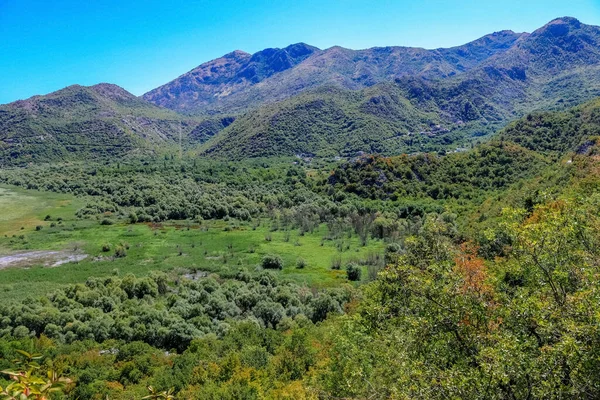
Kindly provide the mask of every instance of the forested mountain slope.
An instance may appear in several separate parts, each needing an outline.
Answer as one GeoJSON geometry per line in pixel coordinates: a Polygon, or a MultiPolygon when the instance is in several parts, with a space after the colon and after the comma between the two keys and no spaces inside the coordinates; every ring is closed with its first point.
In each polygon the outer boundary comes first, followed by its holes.
{"type": "Polygon", "coordinates": [[[237,51],[203,65],[138,99],[115,85],[103,84],[90,87],[72,86],[51,94],[0,106],[0,156],[4,165],[88,157],[103,158],[181,145],[205,156],[235,159],[250,157],[307,155],[352,157],[362,152],[389,155],[418,152],[449,151],[467,147],[526,113],[540,109],[562,109],[600,95],[600,28],[583,24],[572,18],[559,18],[530,34],[518,34],[508,31],[496,33],[456,48],[431,50],[397,47],[376,48],[356,51],[335,47],[323,51],[301,43],[281,49],[267,49],[252,55],[237,51]]]}
{"type": "Polygon", "coordinates": [[[199,121],[153,105],[112,84],[100,84],[88,87],[75,85],[44,96],[37,96],[24,100],[0,106],[0,165],[21,164],[27,162],[48,162],[62,160],[92,158],[106,158],[147,151],[179,143],[180,131],[186,142],[188,134],[198,125],[199,121]]]}

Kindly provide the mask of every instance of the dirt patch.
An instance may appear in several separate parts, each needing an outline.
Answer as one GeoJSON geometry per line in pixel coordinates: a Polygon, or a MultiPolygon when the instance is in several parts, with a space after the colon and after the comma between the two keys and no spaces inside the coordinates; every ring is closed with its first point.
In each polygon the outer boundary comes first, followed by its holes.
{"type": "Polygon", "coordinates": [[[29,252],[24,252],[7,255],[0,255],[0,269],[12,267],[27,267],[41,265],[48,267],[54,267],[71,262],[77,262],[87,258],[87,254],[80,253],[69,251],[27,251],[29,252]]]}

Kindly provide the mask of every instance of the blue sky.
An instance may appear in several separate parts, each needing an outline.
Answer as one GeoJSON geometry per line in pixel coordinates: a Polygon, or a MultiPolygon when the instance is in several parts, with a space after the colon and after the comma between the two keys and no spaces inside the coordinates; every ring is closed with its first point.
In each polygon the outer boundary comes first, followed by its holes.
{"type": "Polygon", "coordinates": [[[531,31],[559,16],[573,16],[588,24],[600,25],[600,0],[457,0],[453,1],[433,0],[392,1],[384,0],[319,0],[313,1],[263,0],[259,1],[227,0],[215,1],[141,0],[0,0],[0,104],[39,94],[44,94],[75,83],[89,85],[101,82],[115,83],[138,95],[169,81],[200,64],[236,49],[252,52],[269,47],[283,47],[291,43],[304,42],[323,48],[339,45],[353,49],[391,45],[417,46],[426,48],[447,47],[462,44],[497,30],[531,31]]]}

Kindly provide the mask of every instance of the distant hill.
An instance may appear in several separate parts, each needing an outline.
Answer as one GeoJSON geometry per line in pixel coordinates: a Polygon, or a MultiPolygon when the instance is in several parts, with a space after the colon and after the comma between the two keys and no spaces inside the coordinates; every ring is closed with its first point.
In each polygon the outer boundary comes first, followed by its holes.
{"type": "MultiPolygon", "coordinates": [[[[202,154],[222,156],[235,159],[261,156],[282,155],[355,156],[358,152],[395,154],[416,151],[433,151],[459,139],[459,134],[473,126],[465,117],[466,123],[461,120],[465,105],[458,105],[454,111],[444,111],[437,102],[420,104],[407,98],[407,93],[401,86],[394,84],[382,84],[358,91],[353,91],[332,87],[321,87],[280,102],[264,106],[240,117],[201,148],[202,154]]],[[[463,101],[456,97],[455,102],[463,101]]]]}
{"type": "Polygon", "coordinates": [[[0,106],[0,165],[20,164],[28,161],[39,162],[74,159],[99,158],[110,156],[120,156],[133,152],[149,151],[157,147],[178,143],[180,129],[187,143],[188,133],[198,126],[199,122],[151,104],[112,84],[100,84],[88,87],[75,85],[44,96],[37,96],[24,100],[0,106]]]}
{"type": "Polygon", "coordinates": [[[504,140],[511,141],[531,150],[543,153],[560,155],[570,151],[575,151],[579,153],[584,153],[600,134],[600,98],[565,111],[545,112],[532,113],[510,124],[497,135],[504,140]]]}
{"type": "MultiPolygon", "coordinates": [[[[514,183],[529,178],[540,177],[542,173],[559,180],[569,176],[585,177],[586,173],[597,174],[600,134],[600,98],[563,111],[536,112],[529,114],[506,127],[491,141],[461,152],[452,153],[442,157],[429,153],[383,157],[379,155],[365,155],[353,158],[337,166],[328,178],[327,183],[338,190],[371,199],[390,200],[405,198],[410,202],[416,198],[445,199],[467,198],[472,199],[481,195],[481,190],[505,190],[514,183]],[[574,168],[561,175],[554,169],[547,170],[548,165],[556,167],[558,159],[563,165],[572,164],[574,168]],[[563,164],[568,158],[571,162],[563,164]]],[[[532,181],[537,186],[536,190],[561,183],[532,181]]],[[[519,197],[527,198],[530,194],[525,191],[519,197]]]]}

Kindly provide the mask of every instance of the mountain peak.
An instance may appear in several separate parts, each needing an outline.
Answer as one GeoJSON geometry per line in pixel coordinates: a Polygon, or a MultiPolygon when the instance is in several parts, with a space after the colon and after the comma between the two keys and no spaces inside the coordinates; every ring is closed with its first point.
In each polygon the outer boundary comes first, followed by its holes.
{"type": "Polygon", "coordinates": [[[534,32],[534,33],[549,37],[557,37],[566,36],[573,30],[581,29],[582,25],[580,21],[574,18],[570,17],[561,17],[553,20],[534,32]]]}
{"type": "Polygon", "coordinates": [[[95,85],[89,86],[89,90],[90,89],[101,96],[115,101],[131,100],[135,100],[138,98],[121,87],[115,84],[107,83],[100,83],[95,85]]]}
{"type": "Polygon", "coordinates": [[[320,49],[314,46],[312,46],[302,42],[298,42],[300,43],[291,44],[283,49],[292,55],[292,56],[297,57],[304,55],[308,55],[316,51],[319,51],[320,49]]]}
{"type": "Polygon", "coordinates": [[[549,22],[546,26],[556,24],[566,24],[580,26],[581,22],[577,19],[573,17],[566,16],[564,17],[557,18],[549,22]]]}
{"type": "Polygon", "coordinates": [[[251,56],[251,54],[241,50],[235,50],[229,53],[228,53],[221,57],[221,58],[230,59],[240,59],[247,58],[251,56]]]}

